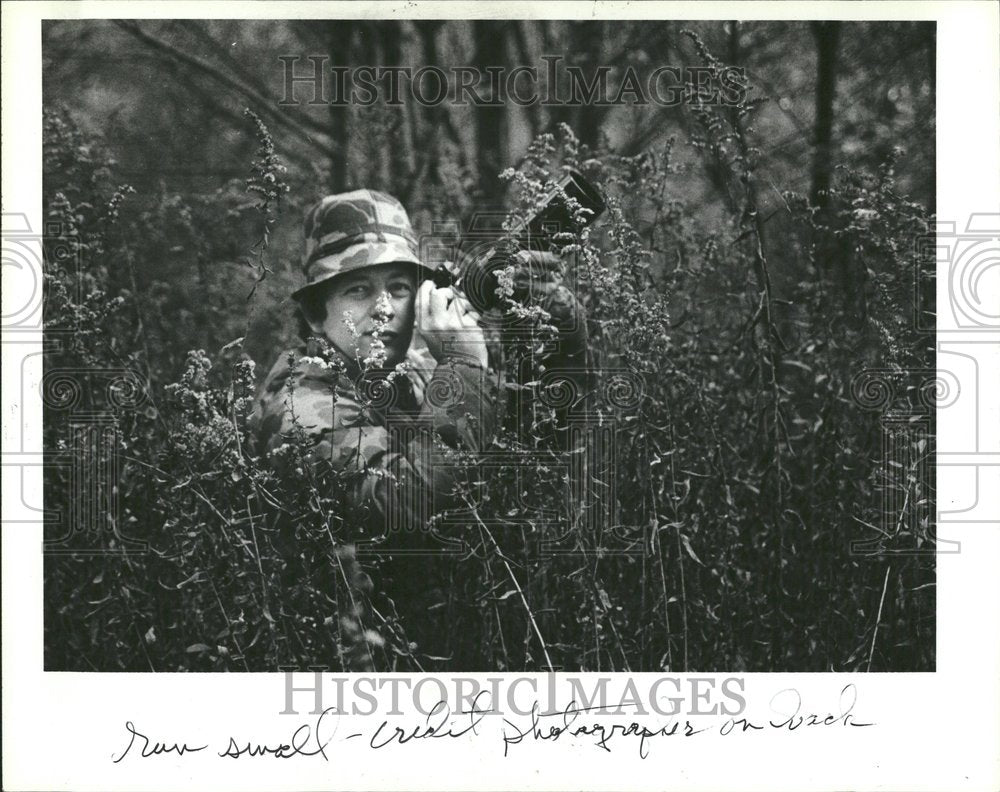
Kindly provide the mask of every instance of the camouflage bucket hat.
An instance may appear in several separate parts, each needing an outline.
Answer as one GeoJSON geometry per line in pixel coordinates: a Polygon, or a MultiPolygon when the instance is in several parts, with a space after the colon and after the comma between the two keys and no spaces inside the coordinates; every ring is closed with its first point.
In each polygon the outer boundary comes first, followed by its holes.
{"type": "Polygon", "coordinates": [[[299,299],[318,285],[340,274],[386,263],[406,262],[421,265],[416,238],[406,211],[400,202],[392,196],[373,190],[363,189],[327,196],[320,201],[307,213],[304,226],[306,245],[303,268],[307,284],[293,293],[292,298],[299,299]]]}

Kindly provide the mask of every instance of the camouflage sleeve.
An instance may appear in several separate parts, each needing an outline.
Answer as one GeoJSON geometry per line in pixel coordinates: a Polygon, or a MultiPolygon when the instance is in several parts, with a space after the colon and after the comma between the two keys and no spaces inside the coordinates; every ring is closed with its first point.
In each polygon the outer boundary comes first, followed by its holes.
{"type": "Polygon", "coordinates": [[[261,443],[271,452],[296,434],[306,435],[312,460],[318,464],[327,463],[346,482],[348,501],[366,523],[387,527],[423,527],[430,515],[453,504],[456,481],[453,467],[442,463],[440,456],[449,449],[477,452],[491,441],[496,411],[496,391],[485,371],[461,361],[439,364],[425,379],[423,402],[418,411],[392,410],[394,399],[408,395],[403,381],[389,391],[379,389],[366,393],[345,378],[310,376],[311,372],[291,376],[271,373],[258,406],[261,443]]]}

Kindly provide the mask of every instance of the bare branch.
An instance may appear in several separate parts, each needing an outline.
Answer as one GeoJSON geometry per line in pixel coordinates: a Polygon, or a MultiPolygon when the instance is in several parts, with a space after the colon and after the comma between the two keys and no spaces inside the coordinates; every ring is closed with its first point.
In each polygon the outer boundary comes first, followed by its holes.
{"type": "Polygon", "coordinates": [[[320,141],[315,138],[315,133],[327,135],[328,131],[323,125],[288,112],[280,112],[274,109],[277,103],[273,97],[265,96],[253,88],[244,84],[202,59],[184,52],[170,44],[144,31],[136,24],[121,20],[112,20],[114,24],[145,44],[169,57],[186,65],[207,76],[251,101],[257,109],[278,124],[297,133],[304,142],[327,155],[331,155],[341,147],[338,143],[331,141],[320,141]]]}

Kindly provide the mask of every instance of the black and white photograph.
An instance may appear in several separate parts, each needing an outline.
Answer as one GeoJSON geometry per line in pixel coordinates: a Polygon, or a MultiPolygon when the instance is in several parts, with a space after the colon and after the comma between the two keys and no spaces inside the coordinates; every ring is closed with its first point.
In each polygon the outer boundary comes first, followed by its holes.
{"type": "Polygon", "coordinates": [[[19,63],[32,98],[17,124],[5,100],[4,160],[38,163],[35,175],[4,187],[4,500],[4,623],[18,598],[24,603],[4,636],[5,718],[34,694],[95,718],[78,787],[69,769],[31,775],[64,788],[204,788],[206,767],[225,788],[310,788],[346,759],[345,788],[618,788],[638,764],[635,788],[654,788],[658,763],[687,755],[677,788],[916,788],[902,748],[925,701],[927,740],[972,705],[993,710],[951,768],[917,778],[929,788],[986,789],[1000,778],[995,680],[951,700],[945,685],[964,655],[971,682],[999,670],[997,636],[997,388],[1000,207],[994,203],[1000,157],[981,114],[996,115],[998,57],[979,33],[997,28],[996,8],[973,2],[923,4],[785,4],[529,3],[505,9],[455,3],[385,3],[39,4],[22,37],[5,30],[5,92],[19,63]],[[854,757],[825,778],[805,757],[823,753],[823,740],[854,757]],[[738,776],[739,764],[796,752],[777,776],[738,776]],[[10,689],[15,668],[27,668],[61,693],[10,689]]]}
{"type": "Polygon", "coordinates": [[[67,462],[47,470],[45,588],[45,669],[84,671],[273,671],[285,666],[391,671],[931,671],[935,668],[934,359],[926,338],[934,316],[933,245],[924,245],[934,212],[935,24],[911,22],[309,21],[61,21],[43,25],[44,194],[46,213],[46,329],[60,340],[45,357],[46,452],[67,462]]]}

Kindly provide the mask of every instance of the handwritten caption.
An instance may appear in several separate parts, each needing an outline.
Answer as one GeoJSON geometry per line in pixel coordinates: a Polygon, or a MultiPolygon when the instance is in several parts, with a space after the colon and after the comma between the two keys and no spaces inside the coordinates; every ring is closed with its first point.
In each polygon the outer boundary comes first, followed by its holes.
{"type": "Polygon", "coordinates": [[[604,751],[631,750],[642,760],[649,757],[653,744],[662,738],[689,739],[709,734],[725,737],[772,730],[789,733],[819,729],[870,727],[876,725],[856,717],[857,691],[852,683],[842,688],[835,711],[808,711],[800,694],[794,687],[780,691],[770,699],[771,717],[757,720],[743,716],[707,721],[703,718],[642,722],[608,718],[604,706],[579,706],[574,700],[561,710],[543,712],[536,701],[527,716],[512,719],[491,708],[488,691],[482,691],[466,711],[453,711],[445,700],[438,701],[426,716],[417,722],[372,718],[374,729],[341,734],[342,714],[334,707],[327,708],[312,721],[299,724],[290,734],[278,739],[229,735],[217,743],[164,737],[144,723],[141,729],[131,720],[125,720],[125,743],[110,756],[113,763],[169,756],[178,757],[201,756],[235,760],[260,758],[332,760],[340,744],[346,752],[357,746],[372,750],[391,750],[431,740],[494,740],[504,756],[510,756],[520,744],[531,743],[547,744],[583,740],[604,751]],[[492,715],[501,715],[500,721],[488,719],[492,715]]]}

